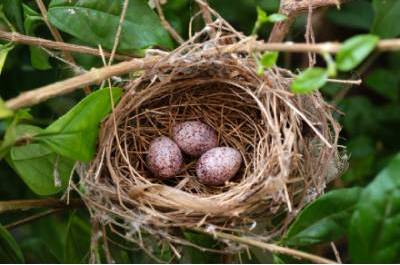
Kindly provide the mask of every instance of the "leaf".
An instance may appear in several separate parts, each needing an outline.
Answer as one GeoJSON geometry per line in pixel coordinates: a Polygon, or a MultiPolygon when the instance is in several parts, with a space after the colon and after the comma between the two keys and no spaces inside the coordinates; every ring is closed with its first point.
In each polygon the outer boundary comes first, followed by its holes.
{"type": "Polygon", "coordinates": [[[370,100],[370,99],[364,96],[351,96],[353,97],[348,97],[343,100],[340,105],[340,110],[347,114],[343,117],[342,116],[344,126],[346,130],[349,135],[354,136],[362,134],[372,134],[381,129],[377,125],[377,115],[379,110],[370,100]]]}
{"type": "Polygon", "coordinates": [[[377,44],[380,39],[376,36],[367,34],[365,35],[359,35],[351,38],[345,41],[339,51],[336,57],[337,66],[340,71],[349,71],[355,68],[373,51],[377,44]]]}
{"type": "Polygon", "coordinates": [[[378,35],[383,38],[392,38],[396,37],[400,35],[400,26],[398,22],[398,19],[400,15],[400,2],[397,0],[373,0],[373,7],[375,12],[375,16],[373,24],[371,29],[371,33],[378,35]]]}
{"type": "Polygon", "coordinates": [[[359,183],[367,180],[367,176],[373,174],[372,168],[376,159],[376,147],[374,141],[370,137],[362,136],[353,136],[348,140],[347,145],[347,152],[350,156],[349,168],[346,172],[342,177],[343,180],[347,182],[353,182],[357,181],[359,183]]]}
{"type": "MultiPolygon", "coordinates": [[[[30,6],[23,4],[24,21],[24,25],[25,31],[27,35],[35,36],[35,32],[36,28],[44,23],[42,16],[34,10],[29,7],[30,6]]],[[[31,63],[33,67],[39,70],[47,70],[52,68],[49,62],[49,55],[45,51],[38,47],[34,46],[29,46],[30,51],[31,63]]]]}
{"type": "MultiPolygon", "coordinates": [[[[31,119],[31,117],[29,113],[26,109],[20,109],[15,112],[13,117],[5,132],[4,138],[0,145],[0,159],[4,157],[9,151],[12,146],[18,141],[19,141],[21,137],[25,137],[25,135],[23,135],[24,131],[19,129],[24,128],[23,125],[18,125],[19,122],[23,120],[27,120],[31,119]]],[[[29,125],[26,129],[28,130],[28,133],[31,133],[30,129],[31,129],[29,125]]],[[[33,127],[35,126],[30,126],[33,127]]]]}
{"type": "MultiPolygon", "coordinates": [[[[48,15],[49,21],[57,28],[72,35],[77,38],[96,47],[100,44],[105,48],[112,49],[116,33],[119,23],[122,6],[122,1],[106,0],[99,1],[95,0],[80,1],[74,0],[52,0],[49,6],[48,15]]],[[[168,34],[162,26],[158,17],[148,5],[146,1],[140,0],[130,0],[125,19],[122,28],[122,32],[118,48],[119,52],[135,52],[139,50],[154,46],[158,46],[168,49],[173,49],[173,42],[168,34]]]]}
{"type": "Polygon", "coordinates": [[[265,52],[257,62],[258,67],[257,68],[257,72],[260,76],[261,75],[264,73],[264,70],[270,68],[275,65],[278,59],[279,53],[277,52],[265,52]]]}
{"type": "Polygon", "coordinates": [[[261,27],[261,26],[267,22],[268,22],[268,16],[266,12],[258,6],[257,5],[256,11],[257,9],[257,19],[255,23],[252,31],[252,35],[255,35],[257,32],[261,27]]]}
{"type": "Polygon", "coordinates": [[[266,23],[268,22],[273,23],[283,21],[287,19],[287,16],[283,15],[284,14],[275,13],[268,16],[267,14],[261,7],[257,6],[257,19],[254,26],[252,31],[252,35],[256,34],[259,29],[266,23]]]}
{"type": "Polygon", "coordinates": [[[89,225],[75,213],[71,214],[68,225],[65,245],[64,256],[64,263],[87,263],[88,261],[90,245],[90,234],[91,230],[89,225]]]}
{"type": "Polygon", "coordinates": [[[337,68],[336,64],[331,55],[332,54],[326,53],[322,53],[322,57],[323,57],[327,65],[327,72],[329,77],[335,77],[337,74],[337,68]]]}
{"type": "Polygon", "coordinates": [[[336,239],[345,233],[352,213],[361,193],[362,189],[357,187],[356,188],[340,189],[329,192],[308,205],[298,216],[285,235],[283,241],[286,244],[292,246],[304,246],[334,240],[336,239]]]}
{"type": "Polygon", "coordinates": [[[274,23],[283,21],[287,19],[287,16],[282,14],[276,13],[269,15],[268,18],[268,22],[274,23]]]}
{"type": "Polygon", "coordinates": [[[348,2],[339,9],[332,8],[328,10],[327,15],[328,19],[337,25],[347,28],[360,29],[368,32],[371,27],[374,17],[374,13],[371,2],[367,0],[354,0],[348,2]]]}
{"type": "Polygon", "coordinates": [[[400,235],[400,173],[400,154],[398,154],[383,171],[380,172],[373,182],[368,185],[361,194],[359,202],[351,219],[349,230],[349,249],[351,258],[354,263],[397,263],[400,259],[400,243],[399,239],[400,235]]]}
{"type": "Polygon", "coordinates": [[[2,0],[3,4],[3,7],[5,15],[9,18],[10,22],[17,27],[18,31],[23,32],[22,14],[21,5],[21,0],[2,0]]]}
{"type": "Polygon", "coordinates": [[[23,240],[20,245],[23,252],[24,254],[25,252],[29,261],[33,260],[38,263],[42,264],[46,264],[50,263],[53,264],[57,264],[62,263],[62,260],[58,259],[58,257],[52,253],[50,249],[48,244],[45,243],[42,239],[33,237],[30,237],[23,240]]]}
{"type": "Polygon", "coordinates": [[[14,114],[14,112],[8,108],[6,106],[3,100],[0,97],[0,119],[2,119],[10,117],[14,114]]]}
{"type": "Polygon", "coordinates": [[[32,191],[39,195],[45,196],[55,194],[63,190],[67,187],[75,161],[60,156],[55,153],[48,147],[41,143],[34,143],[20,146],[12,147],[9,155],[6,159],[9,164],[22,179],[32,191]]]}
{"type": "MultiPolygon", "coordinates": [[[[191,246],[185,246],[183,249],[183,253],[182,262],[192,264],[202,264],[202,263],[206,264],[221,263],[221,256],[216,253],[208,253],[200,250],[191,246]]],[[[214,249],[219,247],[218,242],[209,235],[201,234],[194,232],[188,231],[184,231],[184,237],[191,242],[196,245],[201,246],[208,248],[214,249]]]]}
{"type": "Polygon", "coordinates": [[[395,101],[399,98],[399,80],[396,73],[390,71],[385,69],[377,69],[369,73],[365,81],[368,87],[384,97],[390,100],[395,101]]]}
{"type": "Polygon", "coordinates": [[[279,54],[278,52],[265,52],[261,57],[260,62],[264,68],[269,68],[275,65],[277,61],[279,54]]]}
{"type": "Polygon", "coordinates": [[[112,109],[110,93],[112,93],[112,98],[115,105],[122,94],[122,89],[118,88],[109,89],[105,88],[92,93],[80,102],[64,115],[54,122],[34,138],[50,147],[56,153],[74,160],[89,161],[94,156],[100,123],[112,109]]]}
{"type": "Polygon", "coordinates": [[[1,73],[3,68],[6,60],[7,58],[8,53],[14,48],[13,44],[9,43],[10,44],[0,45],[0,75],[1,73]]]}
{"type": "Polygon", "coordinates": [[[24,258],[21,250],[17,243],[11,234],[0,224],[0,262],[3,263],[24,263],[24,258]]]}
{"type": "Polygon", "coordinates": [[[299,75],[297,77],[292,83],[291,88],[292,92],[296,94],[307,94],[319,89],[319,88],[323,87],[326,83],[328,78],[328,74],[327,70],[322,68],[317,67],[315,68],[310,68],[303,72],[299,75]]]}

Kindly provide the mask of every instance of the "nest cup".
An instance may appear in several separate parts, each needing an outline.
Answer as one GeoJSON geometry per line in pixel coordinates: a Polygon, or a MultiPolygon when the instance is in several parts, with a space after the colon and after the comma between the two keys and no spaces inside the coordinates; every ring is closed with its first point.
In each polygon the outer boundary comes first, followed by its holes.
{"type": "Polygon", "coordinates": [[[293,76],[289,71],[275,67],[266,71],[263,77],[257,74],[254,55],[245,51],[245,47],[253,40],[245,37],[223,23],[217,21],[194,36],[171,54],[160,54],[158,63],[143,72],[126,86],[126,93],[102,126],[97,155],[80,180],[85,189],[83,196],[93,216],[105,224],[110,224],[114,231],[127,239],[143,246],[142,232],[179,243],[184,243],[183,233],[177,233],[175,228],[202,229],[209,231],[232,231],[248,234],[255,233],[264,239],[281,234],[298,209],[322,193],[327,183],[340,173],[341,161],[337,146],[339,127],[332,116],[332,110],[324,101],[319,93],[301,96],[292,95],[289,88],[293,76]],[[174,178],[167,180],[155,179],[146,166],[146,152],[151,141],[158,136],[171,136],[173,124],[194,120],[204,122],[216,130],[220,146],[228,146],[238,149],[242,156],[243,162],[239,173],[223,186],[213,187],[203,185],[197,180],[195,172],[196,159],[187,156],[181,172],[174,178]],[[227,52],[223,49],[233,44],[244,49],[227,52]]]}

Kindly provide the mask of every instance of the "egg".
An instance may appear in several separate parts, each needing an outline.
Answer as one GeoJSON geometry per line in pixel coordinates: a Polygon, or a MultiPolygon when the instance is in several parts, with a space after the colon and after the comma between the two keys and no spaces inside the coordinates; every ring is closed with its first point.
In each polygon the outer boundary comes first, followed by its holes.
{"type": "Polygon", "coordinates": [[[240,168],[242,162],[242,158],[240,153],[236,149],[228,147],[217,147],[212,149],[211,149],[202,155],[198,161],[196,167],[196,173],[199,181],[206,185],[223,185],[227,181],[236,175],[240,168]]]}
{"type": "Polygon", "coordinates": [[[149,170],[157,177],[164,179],[174,177],[179,171],[182,165],[183,161],[183,157],[181,151],[178,146],[174,141],[167,137],[162,136],[155,139],[151,142],[148,150],[147,161],[147,165],[149,170]]]}
{"type": "Polygon", "coordinates": [[[172,130],[172,137],[177,144],[183,152],[189,155],[197,157],[201,155],[212,148],[218,146],[218,140],[217,135],[214,129],[206,124],[198,121],[189,121],[181,123],[175,125],[172,130]]]}

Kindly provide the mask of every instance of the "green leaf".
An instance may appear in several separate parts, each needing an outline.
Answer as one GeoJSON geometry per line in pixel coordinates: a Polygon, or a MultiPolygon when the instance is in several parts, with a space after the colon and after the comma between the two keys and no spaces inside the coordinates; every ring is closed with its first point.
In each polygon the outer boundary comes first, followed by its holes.
{"type": "Polygon", "coordinates": [[[368,185],[361,194],[359,202],[352,217],[349,229],[349,249],[351,258],[354,263],[397,263],[400,259],[400,196],[400,153],[390,163],[384,170],[379,173],[375,180],[368,185]]]}
{"type": "MultiPolygon", "coordinates": [[[[105,48],[112,49],[116,33],[119,23],[122,6],[122,1],[106,0],[99,1],[95,0],[78,1],[76,0],[52,0],[49,6],[48,17],[51,23],[59,29],[70,34],[79,39],[94,46],[101,45],[105,48]]],[[[125,19],[122,28],[122,32],[118,48],[119,52],[133,52],[153,46],[158,46],[168,49],[173,49],[173,42],[168,34],[162,26],[158,17],[148,5],[147,1],[139,0],[130,0],[125,19]]]]}
{"type": "Polygon", "coordinates": [[[14,112],[8,108],[6,106],[3,100],[0,97],[0,119],[2,119],[10,117],[14,114],[14,112]]]}
{"type": "Polygon", "coordinates": [[[340,71],[349,71],[355,68],[373,51],[377,44],[379,40],[378,36],[371,35],[360,35],[353,37],[349,39],[344,42],[336,57],[337,66],[340,71]]]}
{"type": "Polygon", "coordinates": [[[11,234],[0,224],[0,263],[24,263],[24,258],[21,250],[17,243],[11,234]]]}
{"type": "MultiPolygon", "coordinates": [[[[25,137],[24,132],[24,125],[18,125],[20,121],[24,120],[28,120],[32,118],[31,117],[28,111],[24,109],[23,109],[16,111],[12,119],[12,120],[6,130],[3,141],[1,141],[0,148],[0,159],[4,157],[9,151],[12,146],[18,141],[22,138],[25,137]],[[20,129],[23,128],[22,130],[20,129]]],[[[30,126],[27,126],[28,133],[31,133],[30,128],[31,130],[30,126]]]]}
{"type": "Polygon", "coordinates": [[[252,31],[252,35],[256,34],[257,32],[261,27],[261,26],[267,22],[268,22],[268,16],[266,12],[258,6],[257,7],[257,19],[255,23],[252,31]]]}
{"type": "Polygon", "coordinates": [[[376,69],[369,73],[365,81],[368,87],[384,97],[390,100],[395,101],[399,98],[399,79],[397,74],[388,70],[384,69],[376,69]]]}
{"type": "Polygon", "coordinates": [[[315,68],[310,68],[303,72],[299,75],[297,77],[292,83],[291,88],[292,92],[296,94],[307,94],[317,90],[322,87],[326,84],[328,78],[328,74],[327,70],[322,68],[317,67],[315,68]]]}
{"type": "Polygon", "coordinates": [[[7,58],[8,53],[14,48],[13,44],[9,43],[10,44],[0,45],[0,75],[1,73],[3,68],[6,60],[7,58]]]}
{"type": "Polygon", "coordinates": [[[18,30],[18,31],[23,32],[22,14],[21,5],[22,0],[2,0],[4,12],[7,17],[13,25],[15,25],[18,30]]]}
{"type": "Polygon", "coordinates": [[[6,159],[9,164],[22,179],[32,191],[39,195],[45,196],[55,194],[63,190],[67,187],[75,161],[62,157],[54,152],[48,147],[40,143],[34,143],[20,146],[12,147],[9,155],[6,159]]]}
{"type": "Polygon", "coordinates": [[[270,68],[275,65],[278,59],[279,53],[277,52],[266,52],[261,56],[260,60],[257,60],[257,65],[258,65],[257,69],[257,73],[261,76],[264,72],[264,70],[270,68]]]}
{"type": "Polygon", "coordinates": [[[334,190],[329,192],[307,206],[298,216],[285,235],[283,241],[286,244],[292,246],[304,246],[334,240],[336,239],[346,232],[347,227],[352,213],[361,193],[362,188],[354,188],[334,190]]]}
{"type": "Polygon", "coordinates": [[[274,23],[283,21],[287,19],[287,16],[282,14],[276,13],[269,15],[268,18],[268,22],[274,23]]]}
{"type": "Polygon", "coordinates": [[[339,9],[332,8],[328,10],[327,15],[328,19],[337,25],[347,28],[357,29],[365,31],[369,31],[371,27],[374,17],[374,11],[371,2],[368,0],[352,0],[345,4],[339,9]]]}
{"type": "Polygon", "coordinates": [[[268,16],[267,14],[261,7],[257,6],[257,19],[254,26],[252,31],[252,35],[256,34],[259,29],[267,22],[274,23],[286,20],[287,18],[288,17],[282,14],[276,13],[275,13],[268,16]]]}
{"type": "Polygon", "coordinates": [[[265,52],[261,57],[260,62],[264,68],[269,68],[275,65],[278,59],[279,53],[277,52],[265,52]]]}
{"type": "Polygon", "coordinates": [[[398,19],[400,15],[400,2],[397,0],[373,0],[373,6],[375,13],[375,18],[371,30],[372,33],[378,35],[383,38],[392,38],[396,37],[400,35],[400,26],[398,22],[398,19]]]}
{"type": "Polygon", "coordinates": [[[46,243],[43,239],[32,237],[30,237],[25,239],[21,242],[20,246],[23,252],[27,254],[27,259],[29,259],[29,261],[33,260],[39,264],[57,264],[62,263],[62,259],[61,261],[55,254],[51,252],[49,245],[51,245],[51,242],[50,244],[46,244],[46,243]]]}
{"type": "Polygon", "coordinates": [[[72,214],[70,217],[67,230],[66,240],[64,254],[64,263],[88,263],[90,244],[90,234],[91,230],[89,224],[83,220],[76,214],[72,214]]]}
{"type": "Polygon", "coordinates": [[[49,126],[41,133],[34,138],[44,143],[50,147],[56,153],[74,160],[89,161],[94,155],[99,128],[99,124],[112,109],[111,98],[111,92],[114,104],[116,104],[122,94],[122,89],[118,88],[109,89],[105,88],[92,93],[81,101],[68,112],[49,126]]]}
{"type": "MultiPolygon", "coordinates": [[[[44,24],[44,21],[41,15],[27,5],[23,4],[24,21],[24,25],[25,31],[27,35],[35,36],[35,31],[37,27],[44,24]]],[[[52,68],[49,62],[49,55],[45,51],[38,47],[34,46],[29,46],[30,51],[31,63],[34,68],[40,70],[47,70],[52,68]]]]}
{"type": "Polygon", "coordinates": [[[323,53],[322,55],[327,65],[327,70],[329,78],[330,77],[335,77],[337,74],[337,68],[336,64],[331,55],[332,54],[327,53],[323,53]]]}

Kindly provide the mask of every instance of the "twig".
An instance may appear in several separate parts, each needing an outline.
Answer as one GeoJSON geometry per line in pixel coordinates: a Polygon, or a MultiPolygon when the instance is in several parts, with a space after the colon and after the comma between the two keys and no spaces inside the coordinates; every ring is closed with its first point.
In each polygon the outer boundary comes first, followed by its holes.
{"type": "MultiPolygon", "coordinates": [[[[333,53],[337,53],[341,46],[341,43],[335,42],[328,42],[312,44],[287,42],[281,43],[265,43],[260,41],[253,43],[247,47],[239,46],[234,44],[226,46],[225,50],[228,50],[232,52],[243,51],[247,51],[246,47],[253,51],[276,51],[296,53],[314,52],[319,53],[326,52],[333,53]]],[[[97,49],[84,46],[53,41],[40,38],[23,35],[16,32],[7,32],[0,29],[0,39],[16,43],[36,46],[40,46],[55,50],[64,50],[78,53],[94,55],[95,56],[102,57],[98,49],[97,49]]],[[[380,41],[377,46],[376,50],[383,52],[400,51],[400,39],[386,39],[380,41]]],[[[121,60],[128,60],[133,58],[131,56],[115,54],[115,58],[121,60]]],[[[107,58],[111,58],[111,53],[105,51],[103,55],[107,58]]]]}
{"type": "Polygon", "coordinates": [[[98,83],[111,77],[120,75],[137,70],[140,70],[148,68],[154,65],[161,57],[156,56],[140,59],[136,59],[97,69],[93,69],[87,73],[58,82],[33,90],[22,93],[18,96],[6,102],[6,106],[11,109],[17,109],[23,107],[31,106],[37,104],[55,96],[66,94],[74,91],[79,88],[96,83],[98,83]]]}
{"type": "Polygon", "coordinates": [[[342,262],[340,255],[334,243],[335,242],[330,242],[330,244],[332,248],[334,254],[337,261],[337,262],[341,264],[342,262]]]}
{"type": "MultiPolygon", "coordinates": [[[[36,3],[42,15],[44,21],[50,31],[50,32],[54,39],[58,42],[64,42],[60,33],[56,28],[51,25],[48,19],[46,6],[44,4],[42,0],[36,0],[36,3]]],[[[63,54],[65,59],[70,62],[73,63],[74,61],[74,59],[71,54],[70,54],[66,51],[64,51],[63,54]]]]}
{"type": "MultiPolygon", "coordinates": [[[[36,0],[36,3],[39,8],[45,23],[49,29],[54,39],[59,42],[64,42],[60,33],[57,29],[58,28],[53,27],[48,20],[47,11],[46,7],[43,2],[42,0],[36,0]]],[[[68,52],[67,51],[63,51],[63,57],[69,62],[75,65],[76,65],[74,57],[68,52]]],[[[87,86],[83,88],[85,94],[90,94],[91,90],[89,86],[87,86]]]]}
{"type": "Polygon", "coordinates": [[[281,0],[280,8],[278,12],[285,15],[289,18],[284,21],[275,24],[272,30],[269,38],[269,42],[282,42],[288,33],[290,28],[293,23],[295,18],[298,14],[308,10],[310,9],[308,8],[315,9],[320,7],[334,5],[339,6],[341,2],[345,2],[347,0],[310,0],[311,2],[310,4],[308,0],[302,0],[298,1],[294,0],[281,0]]]}
{"type": "Polygon", "coordinates": [[[212,18],[211,12],[210,12],[208,4],[206,0],[196,0],[196,2],[201,10],[204,22],[207,24],[212,24],[213,21],[212,18]]]}
{"type": "Polygon", "coordinates": [[[98,218],[92,218],[91,221],[91,231],[90,250],[90,254],[89,263],[93,264],[100,263],[101,263],[101,261],[99,255],[98,249],[99,229],[99,223],[97,219],[98,218]]]}
{"type": "MultiPolygon", "coordinates": [[[[15,32],[7,32],[0,29],[0,39],[19,44],[24,44],[34,46],[45,47],[49,49],[56,50],[67,51],[97,56],[101,56],[99,51],[97,49],[85,46],[54,41],[49,40],[25,35],[15,32]]],[[[119,60],[128,60],[133,57],[125,55],[115,54],[115,58],[119,60]]],[[[104,56],[108,58],[112,57],[110,52],[104,52],[104,56]]]]}
{"type": "MultiPolygon", "coordinates": [[[[377,58],[379,54],[378,53],[374,53],[352,74],[351,79],[358,78],[360,78],[369,68],[377,58]]],[[[332,101],[332,105],[336,105],[348,94],[352,87],[352,83],[349,83],[344,86],[339,91],[334,97],[332,101]]]]}
{"type": "Polygon", "coordinates": [[[112,264],[115,263],[115,262],[112,257],[111,252],[109,247],[107,235],[105,225],[102,225],[102,231],[103,247],[106,258],[106,260],[108,264],[112,264]]]}
{"type": "Polygon", "coordinates": [[[111,65],[114,59],[115,54],[119,44],[121,33],[122,29],[129,3],[129,0],[124,0],[123,7],[121,13],[119,22],[115,37],[113,47],[111,53],[110,59],[109,60],[108,65],[111,65]]]}
{"type": "Polygon", "coordinates": [[[178,33],[170,24],[166,19],[163,11],[159,0],[154,0],[158,15],[159,15],[160,19],[161,22],[166,31],[168,31],[170,34],[174,39],[174,40],[180,44],[181,44],[185,41],[183,39],[178,33]]]}
{"type": "Polygon", "coordinates": [[[3,226],[7,229],[13,229],[17,227],[37,220],[55,213],[59,212],[65,209],[63,208],[55,208],[57,209],[52,209],[42,212],[29,216],[26,218],[16,221],[16,222],[5,225],[3,226]]]}
{"type": "MultiPolygon", "coordinates": [[[[162,64],[168,65],[168,62],[160,62],[161,56],[154,56],[141,59],[133,59],[129,61],[122,62],[114,65],[92,70],[81,75],[65,80],[23,93],[15,98],[6,101],[6,106],[11,109],[16,109],[35,105],[55,96],[66,94],[84,86],[100,82],[114,76],[116,76],[139,70],[148,69],[158,62],[162,64]]],[[[222,48],[211,48],[207,50],[207,56],[223,53],[259,51],[267,51],[306,52],[310,51],[319,53],[324,52],[334,53],[338,52],[341,47],[341,43],[324,43],[316,44],[294,43],[266,43],[254,41],[248,45],[234,44],[228,45],[222,48]]],[[[376,51],[389,51],[400,50],[400,39],[383,40],[378,43],[376,51]]]]}
{"type": "Polygon", "coordinates": [[[46,199],[42,199],[22,200],[0,201],[0,213],[2,213],[10,211],[22,210],[26,210],[34,208],[66,208],[70,207],[74,208],[76,207],[80,207],[84,205],[82,201],[79,199],[72,199],[68,205],[64,202],[54,198],[48,198],[46,199]]]}
{"type": "Polygon", "coordinates": [[[336,264],[336,262],[322,257],[311,254],[301,251],[264,242],[253,239],[248,237],[238,236],[222,232],[215,231],[211,232],[206,231],[202,229],[192,229],[192,230],[203,233],[211,235],[217,238],[225,239],[252,246],[253,246],[275,253],[283,254],[310,261],[321,264],[336,264]]]}

